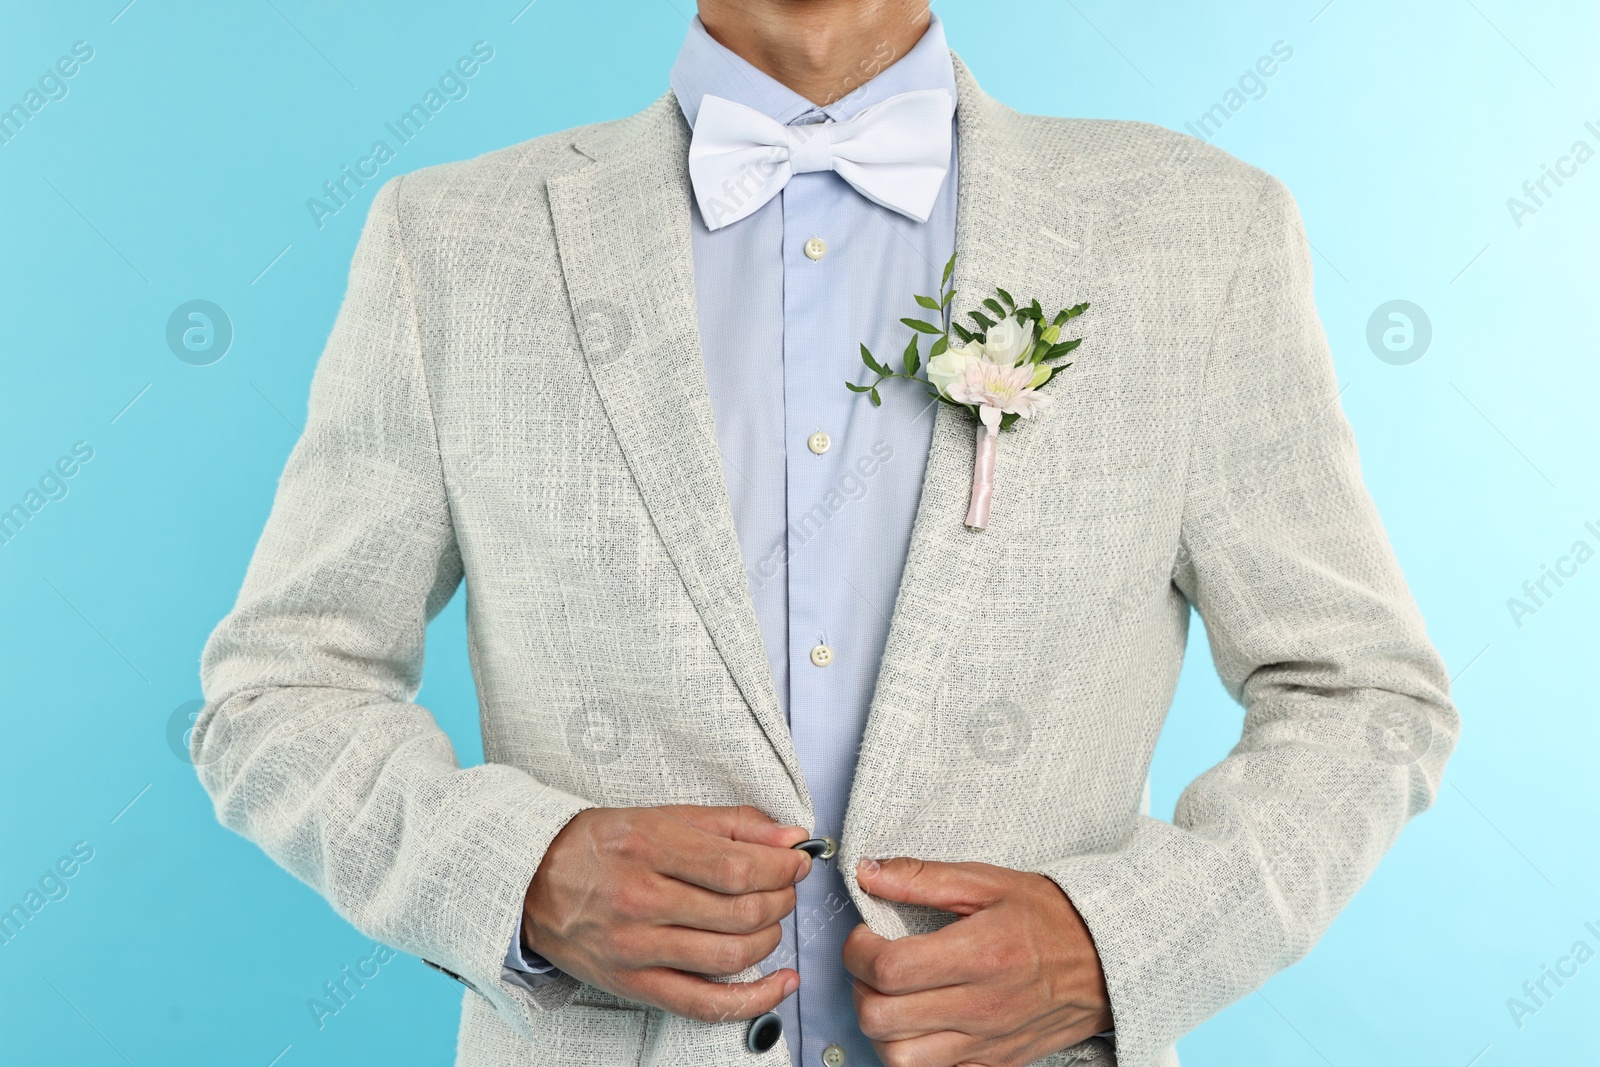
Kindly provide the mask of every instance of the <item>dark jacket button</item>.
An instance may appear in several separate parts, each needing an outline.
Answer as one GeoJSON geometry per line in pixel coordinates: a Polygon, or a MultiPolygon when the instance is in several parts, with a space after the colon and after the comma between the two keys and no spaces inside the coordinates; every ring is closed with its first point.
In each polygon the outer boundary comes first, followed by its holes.
{"type": "Polygon", "coordinates": [[[764,1053],[774,1046],[783,1034],[783,1024],[780,1016],[775,1012],[767,1012],[755,1018],[752,1022],[747,1035],[747,1047],[754,1053],[764,1053]]]}

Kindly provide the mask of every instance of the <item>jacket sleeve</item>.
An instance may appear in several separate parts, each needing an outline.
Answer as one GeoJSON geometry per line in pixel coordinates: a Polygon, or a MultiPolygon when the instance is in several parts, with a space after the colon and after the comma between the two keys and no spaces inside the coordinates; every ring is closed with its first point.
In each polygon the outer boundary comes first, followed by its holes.
{"type": "Polygon", "coordinates": [[[1263,191],[1218,319],[1195,427],[1175,582],[1204,619],[1216,668],[1226,688],[1245,708],[1242,737],[1229,756],[1185,788],[1170,824],[1143,815],[1114,850],[1062,859],[1043,869],[1075,902],[1097,945],[1112,1001],[1120,1065],[1144,1067],[1183,1034],[1306,954],[1377,864],[1408,818],[1430,806],[1459,729],[1443,664],[1428,639],[1361,478],[1353,438],[1340,410],[1331,360],[1314,305],[1308,248],[1297,209],[1281,183],[1263,175],[1263,191]]]}
{"type": "Polygon", "coordinates": [[[236,605],[211,636],[201,659],[205,706],[193,734],[192,756],[221,823],[259,844],[277,863],[324,895],[341,915],[366,934],[422,958],[486,997],[509,1024],[529,1037],[532,1018],[569,1002],[578,982],[566,976],[531,991],[502,981],[508,934],[518,928],[525,891],[552,838],[587,802],[504,764],[461,769],[447,737],[414,698],[421,682],[425,626],[446,604],[462,579],[423,364],[415,296],[403,245],[401,178],[378,191],[355,255],[344,301],[313,381],[306,429],[292,452],[236,605]]]}

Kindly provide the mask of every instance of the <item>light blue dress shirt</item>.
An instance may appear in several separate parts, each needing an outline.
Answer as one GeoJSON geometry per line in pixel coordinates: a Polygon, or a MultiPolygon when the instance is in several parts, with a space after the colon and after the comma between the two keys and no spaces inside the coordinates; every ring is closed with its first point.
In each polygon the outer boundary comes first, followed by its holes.
{"type": "MultiPolygon", "coordinates": [[[[951,167],[928,220],[922,223],[870,202],[832,171],[796,174],[780,194],[746,219],[711,232],[693,205],[692,237],[701,342],[721,455],[744,565],[777,692],[783,704],[815,812],[814,835],[838,838],[921,490],[935,415],[926,389],[901,381],[885,384],[881,408],[845,389],[844,382],[869,380],[857,347],[864,341],[879,359],[898,364],[910,332],[899,319],[923,315],[912,294],[938,294],[942,268],[954,250],[957,185],[953,142],[951,167]]],[[[955,89],[952,60],[936,16],[922,39],[902,57],[885,49],[825,108],[813,104],[714,41],[696,17],[671,74],[671,85],[691,127],[707,93],[748,106],[785,125],[843,120],[894,95],[916,90],[955,89]]],[[[857,1022],[841,944],[859,919],[834,860],[816,862],[783,926],[783,942],[762,968],[797,967],[801,988],[779,1007],[794,1064],[819,1065],[829,1045],[841,1046],[850,1067],[880,1063],[857,1022]]],[[[514,936],[506,973],[550,971],[538,956],[526,961],[514,936]]]]}

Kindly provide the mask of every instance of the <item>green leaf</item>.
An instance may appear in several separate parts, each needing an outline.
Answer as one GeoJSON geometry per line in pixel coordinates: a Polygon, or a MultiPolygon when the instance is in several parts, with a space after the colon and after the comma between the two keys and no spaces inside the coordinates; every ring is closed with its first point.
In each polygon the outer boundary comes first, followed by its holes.
{"type": "Polygon", "coordinates": [[[942,335],[944,332],[941,328],[920,319],[902,318],[900,321],[912,329],[922,333],[937,335],[942,335]]]}
{"type": "Polygon", "coordinates": [[[914,377],[920,366],[920,358],[918,352],[918,336],[913,334],[903,354],[903,365],[906,377],[914,377]]]}
{"type": "Polygon", "coordinates": [[[1004,431],[1012,429],[1016,422],[1020,419],[1020,415],[1013,413],[1003,414],[1000,425],[1000,429],[1004,431]]]}
{"type": "Polygon", "coordinates": [[[921,307],[933,310],[939,310],[943,305],[931,297],[920,295],[915,295],[914,299],[921,307]]]}
{"type": "Polygon", "coordinates": [[[1001,298],[1009,308],[1014,309],[1017,307],[1016,302],[1008,292],[1002,288],[997,288],[997,292],[1001,298]]]}
{"type": "Polygon", "coordinates": [[[951,321],[951,330],[965,343],[971,343],[974,339],[974,334],[957,321],[951,321]]]}
{"type": "Polygon", "coordinates": [[[941,308],[948,306],[956,293],[955,289],[946,290],[940,305],[941,308]]]}
{"type": "Polygon", "coordinates": [[[884,365],[878,362],[872,355],[870,351],[863,342],[860,347],[862,359],[866,366],[880,376],[887,376],[893,373],[884,365]]]}
{"type": "Polygon", "coordinates": [[[1000,319],[1004,319],[1008,314],[998,301],[992,298],[987,298],[982,301],[983,305],[993,311],[1000,319]]]}
{"type": "Polygon", "coordinates": [[[995,321],[990,319],[977,310],[969,312],[969,317],[978,323],[982,329],[986,331],[992,328],[996,325],[995,321]]]}
{"type": "Polygon", "coordinates": [[[1059,343],[1051,346],[1042,358],[1046,360],[1053,360],[1071,352],[1081,345],[1082,339],[1059,343]]]}
{"type": "Polygon", "coordinates": [[[941,287],[947,284],[953,272],[954,265],[956,260],[956,255],[953,251],[952,255],[944,267],[941,282],[941,287]]]}
{"type": "Polygon", "coordinates": [[[845,383],[848,389],[857,393],[864,393],[868,392],[873,388],[870,386],[860,385],[847,381],[845,383]]]}
{"type": "Polygon", "coordinates": [[[870,400],[874,406],[881,406],[881,399],[877,387],[870,388],[870,400]]]}
{"type": "Polygon", "coordinates": [[[949,345],[948,338],[942,336],[933,343],[928,355],[930,360],[942,354],[949,349],[949,345]]]}

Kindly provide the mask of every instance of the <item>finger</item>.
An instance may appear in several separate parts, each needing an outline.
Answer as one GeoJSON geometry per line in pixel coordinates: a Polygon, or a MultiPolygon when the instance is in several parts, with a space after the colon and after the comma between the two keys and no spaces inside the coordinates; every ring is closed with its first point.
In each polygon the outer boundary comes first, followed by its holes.
{"type": "Polygon", "coordinates": [[[885,1067],[952,1067],[969,1062],[978,1051],[978,1041],[960,1032],[943,1031],[901,1041],[873,1043],[885,1067]]]}
{"type": "Polygon", "coordinates": [[[876,897],[896,902],[918,904],[966,915],[992,905],[1004,896],[1007,886],[1007,870],[989,864],[965,862],[951,863],[900,857],[884,860],[861,860],[856,867],[856,876],[863,890],[876,897]]]}
{"type": "Polygon", "coordinates": [[[859,981],[852,983],[852,993],[860,1028],[865,1035],[876,1041],[897,1041],[944,1031],[987,1037],[1010,1032],[1016,1028],[1000,996],[969,984],[950,986],[899,996],[885,995],[859,981]]]}
{"type": "Polygon", "coordinates": [[[959,921],[931,933],[910,936],[891,941],[873,932],[864,924],[858,924],[846,938],[842,950],[842,961],[847,971],[878,992],[895,996],[969,982],[980,976],[977,963],[985,959],[985,946],[969,932],[970,927],[959,921]]]}
{"type": "Polygon", "coordinates": [[[783,968],[756,981],[745,983],[723,983],[665,968],[654,968],[632,973],[627,997],[642,1000],[680,1016],[704,1022],[748,1019],[774,1009],[787,996],[798,988],[799,976],[793,968],[783,968]]]}
{"type": "Polygon", "coordinates": [[[659,824],[660,832],[641,844],[649,853],[649,865],[656,871],[715,892],[734,894],[774,890],[794,885],[809,872],[811,860],[805,853],[788,848],[749,843],[715,835],[687,821],[669,818],[659,824]]]}
{"type": "Polygon", "coordinates": [[[696,974],[717,977],[732,976],[770,956],[782,940],[782,928],[775,925],[750,934],[713,933],[674,926],[632,928],[618,935],[611,947],[614,957],[633,969],[667,967],[696,974]]]}
{"type": "Polygon", "coordinates": [[[773,890],[736,894],[714,892],[671,877],[660,877],[632,910],[625,905],[623,909],[625,917],[644,922],[678,926],[705,931],[737,934],[752,933],[777,924],[795,909],[796,895],[793,886],[773,890]]]}
{"type": "Polygon", "coordinates": [[[789,848],[810,837],[810,831],[800,826],[779,824],[759,809],[752,806],[717,806],[671,805],[660,809],[706,832],[719,837],[777,848],[789,848]]]}

